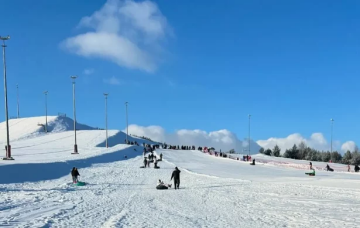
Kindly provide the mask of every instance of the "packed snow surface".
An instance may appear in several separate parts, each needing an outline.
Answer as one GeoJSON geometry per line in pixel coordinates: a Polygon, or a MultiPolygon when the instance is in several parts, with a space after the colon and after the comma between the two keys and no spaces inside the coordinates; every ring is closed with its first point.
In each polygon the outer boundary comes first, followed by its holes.
{"type": "Polygon", "coordinates": [[[322,170],[326,163],[313,164],[317,169],[315,177],[305,176],[308,162],[257,155],[253,156],[260,162],[251,167],[248,162],[216,157],[199,151],[165,150],[157,149],[156,154],[163,154],[164,159],[158,163],[161,169],[154,169],[152,164],[147,168],[138,168],[143,164],[142,147],[123,145],[124,133],[117,131],[111,131],[112,145],[108,148],[103,147],[105,131],[90,129],[78,131],[79,155],[72,155],[73,132],[66,129],[56,132],[30,137],[35,131],[29,127],[27,133],[19,132],[12,142],[14,161],[0,161],[0,226],[11,227],[153,227],[312,227],[359,227],[360,199],[360,177],[358,173],[342,171],[345,166],[329,164],[340,171],[328,172],[322,170]],[[158,179],[171,184],[170,178],[175,165],[181,170],[180,190],[155,190],[158,179]],[[71,184],[70,169],[74,166],[79,167],[80,180],[87,182],[87,186],[75,187],[71,184]]]}

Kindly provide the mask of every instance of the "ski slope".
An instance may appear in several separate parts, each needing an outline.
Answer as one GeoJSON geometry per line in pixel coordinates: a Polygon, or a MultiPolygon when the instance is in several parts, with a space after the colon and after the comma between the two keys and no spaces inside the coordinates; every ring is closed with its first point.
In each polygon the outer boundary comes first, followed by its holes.
{"type": "MultiPolygon", "coordinates": [[[[164,159],[158,163],[160,169],[147,168],[143,169],[139,168],[143,164],[142,147],[123,145],[124,133],[115,130],[108,133],[112,138],[112,145],[108,148],[104,148],[104,130],[78,130],[79,155],[71,155],[73,144],[73,131],[69,130],[63,125],[60,131],[34,136],[34,129],[12,136],[17,140],[12,141],[14,161],[0,161],[0,226],[11,227],[187,227],[335,227],[357,227],[360,221],[359,215],[360,211],[360,177],[358,173],[336,172],[331,173],[318,169],[315,177],[304,176],[306,161],[287,160],[259,155],[253,156],[262,161],[253,166],[246,162],[212,156],[199,151],[165,150],[157,149],[156,154],[163,154],[164,159]],[[156,184],[158,179],[171,184],[170,178],[175,165],[181,170],[180,190],[156,190],[156,184]],[[71,185],[70,169],[74,166],[79,168],[80,180],[89,183],[85,186],[75,187],[71,185]]],[[[318,163],[321,168],[326,163],[318,163]]]]}

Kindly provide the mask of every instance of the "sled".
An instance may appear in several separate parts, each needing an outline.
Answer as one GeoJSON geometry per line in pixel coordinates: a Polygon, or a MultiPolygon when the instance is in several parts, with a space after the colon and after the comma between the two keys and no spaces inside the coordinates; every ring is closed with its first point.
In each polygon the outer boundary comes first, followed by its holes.
{"type": "Polygon", "coordinates": [[[167,186],[163,185],[160,185],[156,186],[156,189],[161,190],[166,190],[169,188],[167,186]]]}
{"type": "Polygon", "coordinates": [[[87,184],[84,182],[78,181],[77,183],[73,183],[74,186],[84,186],[87,184]]]}

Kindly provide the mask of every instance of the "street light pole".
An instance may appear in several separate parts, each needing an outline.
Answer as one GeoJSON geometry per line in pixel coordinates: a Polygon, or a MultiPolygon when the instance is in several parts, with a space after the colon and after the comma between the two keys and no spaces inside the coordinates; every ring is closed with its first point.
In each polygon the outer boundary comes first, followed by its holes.
{"type": "Polygon", "coordinates": [[[76,76],[71,76],[73,87],[73,107],[74,129],[74,137],[75,141],[74,146],[74,152],[71,154],[78,154],[77,140],[76,133],[76,111],[75,94],[75,79],[78,77],[76,76]]]}
{"type": "Polygon", "coordinates": [[[9,135],[9,127],[8,108],[7,89],[6,66],[6,62],[5,47],[6,49],[5,41],[10,39],[10,36],[5,37],[1,37],[0,35],[0,40],[4,41],[3,42],[2,48],[3,46],[3,55],[4,73],[4,86],[5,104],[5,112],[6,122],[7,140],[7,144],[5,148],[6,152],[6,157],[2,159],[4,160],[14,160],[11,156],[11,149],[9,135]]]}
{"type": "Polygon", "coordinates": [[[45,97],[45,133],[49,132],[47,130],[47,124],[48,126],[47,121],[47,99],[48,91],[44,91],[45,97]]]}
{"type": "Polygon", "coordinates": [[[19,93],[18,84],[16,85],[17,89],[17,118],[19,118],[19,93]]]}
{"type": "Polygon", "coordinates": [[[332,154],[333,146],[333,125],[334,119],[331,118],[330,121],[331,119],[331,152],[332,154]]]}
{"type": "Polygon", "coordinates": [[[107,110],[107,101],[108,93],[104,93],[105,99],[105,117],[106,133],[106,148],[108,148],[108,125],[107,110]]]}
{"type": "Polygon", "coordinates": [[[250,156],[250,124],[251,120],[250,122],[251,118],[251,116],[249,113],[248,118],[249,118],[248,125],[249,125],[248,128],[248,153],[250,156]]]}
{"type": "Polygon", "coordinates": [[[128,144],[128,102],[125,102],[126,108],[126,144],[128,144]]]}

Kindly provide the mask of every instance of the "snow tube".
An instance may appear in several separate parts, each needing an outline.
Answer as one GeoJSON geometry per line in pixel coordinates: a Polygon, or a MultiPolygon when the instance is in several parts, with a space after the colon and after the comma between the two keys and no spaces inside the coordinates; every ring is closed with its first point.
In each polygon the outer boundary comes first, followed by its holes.
{"type": "Polygon", "coordinates": [[[164,190],[168,189],[168,187],[164,185],[160,185],[156,186],[156,189],[160,190],[164,190]]]}
{"type": "Polygon", "coordinates": [[[73,184],[76,186],[84,186],[87,184],[84,182],[79,181],[76,183],[73,184]]]}

